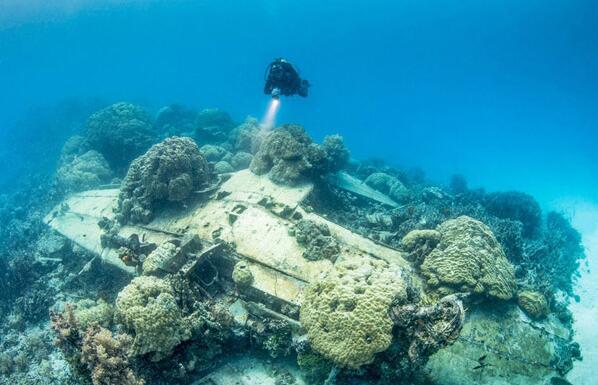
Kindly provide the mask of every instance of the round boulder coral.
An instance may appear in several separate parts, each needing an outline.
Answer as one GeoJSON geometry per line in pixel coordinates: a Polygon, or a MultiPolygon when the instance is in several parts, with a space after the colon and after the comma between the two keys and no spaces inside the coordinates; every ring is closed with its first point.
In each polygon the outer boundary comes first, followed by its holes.
{"type": "Polygon", "coordinates": [[[110,182],[112,175],[109,165],[102,155],[96,151],[88,151],[81,155],[75,157],[60,166],[56,173],[56,179],[57,185],[62,191],[69,192],[76,192],[95,188],[99,186],[110,182]]]}
{"type": "Polygon", "coordinates": [[[386,350],[392,342],[393,322],[388,314],[391,305],[406,303],[408,296],[407,284],[403,276],[404,272],[397,267],[391,267],[386,262],[375,260],[340,262],[330,274],[322,280],[312,283],[305,289],[300,314],[300,321],[307,331],[309,342],[313,349],[341,367],[355,368],[373,362],[375,354],[386,350]]]}
{"type": "Polygon", "coordinates": [[[195,121],[197,117],[197,112],[181,105],[174,104],[161,108],[158,112],[155,123],[155,126],[158,131],[169,136],[178,135],[182,135],[187,136],[193,133],[195,126],[195,121]]]}
{"type": "Polygon", "coordinates": [[[250,153],[244,152],[239,152],[232,156],[231,161],[230,163],[234,170],[240,170],[248,168],[251,162],[253,157],[250,153]]]}
{"type": "Polygon", "coordinates": [[[219,109],[203,109],[197,116],[196,120],[195,137],[202,142],[221,143],[227,140],[229,134],[236,125],[236,124],[228,113],[219,109]]]}
{"type": "Polygon", "coordinates": [[[437,288],[444,294],[449,294],[453,292],[470,292],[506,300],[511,299],[515,290],[515,283],[514,268],[508,261],[500,245],[491,231],[485,224],[466,216],[462,216],[455,219],[444,222],[435,229],[441,234],[439,243],[425,258],[421,266],[421,271],[430,286],[437,288]]]}
{"type": "Polygon", "coordinates": [[[91,115],[87,122],[87,140],[91,148],[100,152],[112,167],[118,170],[125,169],[133,158],[138,156],[148,149],[156,139],[155,133],[150,116],[140,107],[133,104],[121,102],[114,104],[91,115]]]}
{"type": "Polygon", "coordinates": [[[192,191],[199,189],[211,180],[212,175],[208,164],[193,140],[189,138],[171,137],[158,144],[154,145],[147,153],[134,160],[122,184],[117,207],[118,218],[121,223],[132,222],[148,223],[152,218],[154,211],[160,203],[182,201],[188,198],[192,191]]]}
{"type": "Polygon", "coordinates": [[[387,195],[394,200],[398,202],[403,202],[407,200],[409,196],[409,191],[403,184],[400,180],[393,176],[381,172],[377,172],[370,175],[366,178],[364,182],[369,186],[387,195]]]}
{"type": "Polygon", "coordinates": [[[170,353],[175,346],[191,337],[191,323],[183,317],[182,313],[176,302],[174,292],[170,285],[162,279],[150,276],[142,276],[136,278],[118,294],[116,302],[116,317],[134,336],[134,349],[136,354],[143,354],[151,352],[170,353]]]}

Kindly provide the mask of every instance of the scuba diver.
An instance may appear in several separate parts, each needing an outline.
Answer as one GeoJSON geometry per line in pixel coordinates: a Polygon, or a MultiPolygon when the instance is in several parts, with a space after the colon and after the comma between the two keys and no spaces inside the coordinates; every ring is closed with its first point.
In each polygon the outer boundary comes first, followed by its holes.
{"type": "Polygon", "coordinates": [[[301,79],[298,72],[290,62],[282,58],[278,58],[269,64],[266,70],[266,81],[263,93],[271,95],[275,99],[279,99],[280,95],[289,96],[297,94],[303,97],[307,97],[308,93],[309,82],[305,79],[301,79]]]}

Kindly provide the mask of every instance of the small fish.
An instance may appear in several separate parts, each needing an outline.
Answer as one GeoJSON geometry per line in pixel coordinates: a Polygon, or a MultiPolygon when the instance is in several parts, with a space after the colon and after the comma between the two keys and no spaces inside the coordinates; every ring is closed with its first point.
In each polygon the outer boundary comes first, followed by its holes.
{"type": "Polygon", "coordinates": [[[484,356],[479,357],[477,361],[478,361],[479,365],[476,366],[472,369],[474,370],[481,369],[485,367],[490,366],[490,364],[486,363],[485,360],[487,357],[487,355],[482,355],[484,356]]]}

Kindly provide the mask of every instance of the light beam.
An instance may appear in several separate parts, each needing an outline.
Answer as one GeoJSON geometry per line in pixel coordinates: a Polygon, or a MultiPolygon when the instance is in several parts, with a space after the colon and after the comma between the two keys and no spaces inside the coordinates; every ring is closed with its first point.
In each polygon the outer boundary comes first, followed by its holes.
{"type": "Polygon", "coordinates": [[[279,109],[280,105],[280,99],[272,98],[269,104],[266,112],[264,117],[262,121],[262,128],[269,131],[274,127],[277,113],[279,109]]]}

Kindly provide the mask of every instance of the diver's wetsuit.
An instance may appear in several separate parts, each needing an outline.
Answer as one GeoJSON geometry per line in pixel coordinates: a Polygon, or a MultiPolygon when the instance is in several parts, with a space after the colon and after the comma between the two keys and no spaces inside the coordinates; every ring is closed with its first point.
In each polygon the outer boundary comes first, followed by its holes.
{"type": "Polygon", "coordinates": [[[303,97],[306,97],[308,93],[309,81],[301,79],[297,71],[291,63],[281,58],[275,60],[268,66],[266,74],[266,81],[263,93],[271,95],[276,98],[281,94],[287,96],[289,96],[297,94],[303,97]]]}

